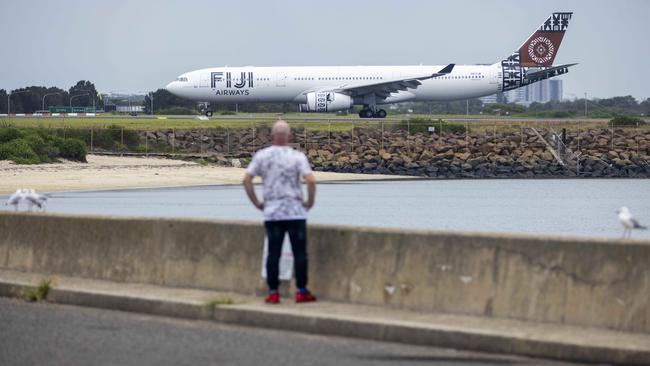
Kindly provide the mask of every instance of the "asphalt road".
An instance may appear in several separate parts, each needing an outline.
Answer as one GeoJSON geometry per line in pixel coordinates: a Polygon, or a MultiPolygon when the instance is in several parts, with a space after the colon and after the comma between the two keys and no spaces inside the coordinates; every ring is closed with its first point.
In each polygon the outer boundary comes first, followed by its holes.
{"type": "Polygon", "coordinates": [[[0,298],[0,365],[243,365],[391,365],[400,364],[412,366],[425,365],[475,366],[480,365],[569,365],[565,363],[525,358],[378,342],[335,337],[302,334],[253,328],[229,326],[206,321],[192,321],[73,306],[40,303],[36,304],[14,299],[0,298]]]}

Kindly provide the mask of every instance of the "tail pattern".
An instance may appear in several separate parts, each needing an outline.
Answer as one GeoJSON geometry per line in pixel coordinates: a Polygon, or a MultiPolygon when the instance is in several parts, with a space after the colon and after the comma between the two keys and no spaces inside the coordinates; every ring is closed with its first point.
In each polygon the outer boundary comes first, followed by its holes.
{"type": "MultiPolygon", "coordinates": [[[[533,69],[537,70],[551,67],[559,49],[562,40],[572,16],[572,12],[555,12],[512,54],[506,59],[501,61],[502,71],[502,84],[501,91],[505,91],[518,88],[539,80],[541,78],[531,79],[527,79],[526,74],[529,69],[533,69]]],[[[567,71],[566,69],[561,69],[556,72],[549,74],[549,77],[558,75],[567,71]]]]}

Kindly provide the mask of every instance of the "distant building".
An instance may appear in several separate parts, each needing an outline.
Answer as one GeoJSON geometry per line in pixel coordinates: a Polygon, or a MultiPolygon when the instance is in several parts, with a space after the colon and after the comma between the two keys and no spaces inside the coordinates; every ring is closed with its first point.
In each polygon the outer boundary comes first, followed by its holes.
{"type": "Polygon", "coordinates": [[[550,80],[550,100],[555,101],[561,101],[563,98],[563,85],[562,80],[550,80]]]}
{"type": "Polygon", "coordinates": [[[497,94],[492,94],[492,95],[481,97],[478,99],[484,104],[493,104],[497,103],[497,94]]]}
{"type": "Polygon", "coordinates": [[[536,102],[543,103],[551,101],[561,101],[563,97],[563,87],[562,80],[554,80],[546,79],[517,89],[511,90],[505,93],[505,96],[508,102],[526,105],[536,102]]]}
{"type": "Polygon", "coordinates": [[[140,113],[144,112],[144,107],[139,105],[125,106],[123,106],[119,105],[115,107],[117,112],[126,113],[140,113]]]}

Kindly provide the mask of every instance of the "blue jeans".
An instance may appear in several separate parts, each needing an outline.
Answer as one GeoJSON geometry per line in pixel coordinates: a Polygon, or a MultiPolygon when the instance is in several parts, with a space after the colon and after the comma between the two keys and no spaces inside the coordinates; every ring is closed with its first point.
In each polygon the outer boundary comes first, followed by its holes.
{"type": "Polygon", "coordinates": [[[277,290],[279,285],[279,262],[281,254],[283,241],[286,233],[288,232],[294,258],[294,266],[297,288],[306,288],[308,277],[307,273],[308,269],[308,262],[306,246],[307,242],[306,220],[283,220],[279,221],[265,221],[265,225],[268,241],[268,255],[266,264],[267,274],[267,282],[268,286],[271,291],[277,290]]]}

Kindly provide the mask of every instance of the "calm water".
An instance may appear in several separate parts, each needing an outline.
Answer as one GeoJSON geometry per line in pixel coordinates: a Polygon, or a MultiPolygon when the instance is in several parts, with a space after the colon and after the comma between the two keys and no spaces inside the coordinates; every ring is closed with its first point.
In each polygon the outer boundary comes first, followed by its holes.
{"type": "MultiPolygon", "coordinates": [[[[318,189],[317,204],[310,214],[310,222],[317,223],[406,228],[439,229],[497,232],[543,233],[566,235],[617,237],[623,232],[614,210],[625,204],[642,224],[650,225],[650,180],[567,180],[558,180],[468,180],[368,182],[319,184],[318,189]]],[[[55,193],[48,207],[49,212],[81,213],[113,215],[239,219],[261,221],[261,214],[249,204],[241,186],[214,186],[208,187],[55,193]]],[[[650,230],[634,232],[633,238],[650,239],[650,230]]],[[[7,210],[7,206],[0,206],[0,209],[7,210]]]]}

